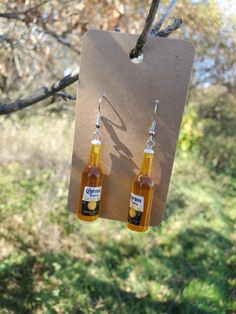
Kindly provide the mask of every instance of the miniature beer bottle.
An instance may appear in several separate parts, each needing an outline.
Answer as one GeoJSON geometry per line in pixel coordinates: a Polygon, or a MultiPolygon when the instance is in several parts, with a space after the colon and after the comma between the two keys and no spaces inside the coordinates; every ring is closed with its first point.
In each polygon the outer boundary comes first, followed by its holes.
{"type": "Polygon", "coordinates": [[[101,141],[97,139],[93,139],[91,143],[92,144],[89,161],[87,165],[82,173],[81,181],[80,196],[78,209],[77,214],[78,218],[87,221],[93,221],[97,219],[99,211],[101,195],[102,185],[102,175],[103,177],[102,171],[99,165],[100,159],[101,141]]]}
{"type": "Polygon", "coordinates": [[[152,162],[154,153],[154,150],[150,148],[146,148],[144,151],[144,155],[143,162],[138,174],[135,178],[132,185],[130,200],[128,216],[128,222],[127,227],[132,230],[140,232],[143,232],[147,230],[149,225],[153,196],[154,187],[154,183],[151,177],[152,166],[152,162]]]}
{"type": "Polygon", "coordinates": [[[132,185],[128,215],[128,220],[127,227],[134,231],[143,232],[147,230],[149,226],[153,198],[154,188],[154,183],[151,176],[152,168],[152,164],[154,153],[154,148],[155,144],[154,137],[156,133],[157,125],[157,110],[159,106],[159,100],[156,100],[155,103],[154,115],[154,119],[149,130],[149,138],[146,143],[146,147],[144,151],[144,155],[143,162],[139,171],[139,173],[135,178],[132,185]]]}

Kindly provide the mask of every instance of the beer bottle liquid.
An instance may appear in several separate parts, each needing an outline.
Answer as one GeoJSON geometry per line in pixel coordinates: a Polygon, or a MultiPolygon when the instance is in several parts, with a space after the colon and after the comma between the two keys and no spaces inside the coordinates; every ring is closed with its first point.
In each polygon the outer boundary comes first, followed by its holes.
{"type": "Polygon", "coordinates": [[[146,148],[144,151],[144,155],[143,162],[138,174],[135,178],[132,185],[130,200],[128,216],[128,220],[127,227],[134,231],[143,232],[147,230],[149,225],[152,204],[153,198],[154,187],[154,183],[151,177],[152,165],[154,150],[151,148],[146,148]]]}
{"type": "Polygon", "coordinates": [[[89,161],[87,165],[82,173],[81,183],[79,204],[77,214],[78,218],[82,220],[89,221],[93,221],[97,219],[99,211],[101,195],[102,185],[102,178],[103,176],[102,171],[99,165],[100,160],[101,140],[93,139],[91,143],[92,144],[89,161]]]}

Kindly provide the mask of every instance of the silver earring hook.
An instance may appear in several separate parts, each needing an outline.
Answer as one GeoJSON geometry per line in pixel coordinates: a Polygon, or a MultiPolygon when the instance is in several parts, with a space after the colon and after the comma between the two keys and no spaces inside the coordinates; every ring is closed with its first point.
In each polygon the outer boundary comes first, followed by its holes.
{"type": "Polygon", "coordinates": [[[101,93],[101,95],[99,99],[99,112],[100,110],[100,109],[102,101],[103,98],[107,100],[106,98],[106,94],[105,93],[101,93]]]}
{"type": "Polygon", "coordinates": [[[96,122],[96,127],[98,130],[101,126],[101,107],[102,99],[106,96],[104,95],[106,94],[102,93],[99,99],[98,106],[98,112],[96,122]]]}
{"type": "Polygon", "coordinates": [[[155,106],[154,110],[153,119],[154,119],[149,130],[149,138],[146,143],[146,148],[149,149],[153,149],[155,145],[154,137],[156,133],[157,125],[157,121],[158,109],[160,104],[159,100],[155,100],[155,106]]]}
{"type": "Polygon", "coordinates": [[[105,93],[101,93],[101,95],[99,99],[98,109],[98,113],[96,123],[96,128],[100,128],[101,126],[101,108],[102,100],[105,99],[109,104],[108,98],[107,100],[106,95],[105,93]]]}
{"type": "Polygon", "coordinates": [[[154,120],[157,121],[158,110],[160,105],[160,103],[158,99],[156,100],[155,101],[154,117],[154,120]]]}
{"type": "Polygon", "coordinates": [[[151,135],[155,135],[156,130],[157,126],[157,116],[158,108],[160,104],[159,100],[156,100],[155,103],[155,105],[153,117],[154,119],[151,126],[149,130],[149,134],[151,135]]]}
{"type": "Polygon", "coordinates": [[[95,132],[93,134],[93,140],[96,140],[101,141],[101,134],[99,130],[102,125],[101,116],[101,108],[102,100],[104,99],[108,102],[109,102],[107,98],[106,99],[106,95],[105,93],[101,93],[101,95],[98,102],[98,112],[96,120],[96,125],[95,123],[96,128],[95,132]]]}

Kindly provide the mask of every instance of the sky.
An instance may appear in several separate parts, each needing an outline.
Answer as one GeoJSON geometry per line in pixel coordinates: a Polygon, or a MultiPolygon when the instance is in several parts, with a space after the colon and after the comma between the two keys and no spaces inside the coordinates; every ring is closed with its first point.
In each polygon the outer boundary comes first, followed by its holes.
{"type": "MultiPolygon", "coordinates": [[[[224,13],[227,15],[230,14],[235,13],[236,15],[236,0],[218,0],[218,2],[222,8],[224,13]]],[[[212,0],[208,0],[210,1],[212,0]]]]}

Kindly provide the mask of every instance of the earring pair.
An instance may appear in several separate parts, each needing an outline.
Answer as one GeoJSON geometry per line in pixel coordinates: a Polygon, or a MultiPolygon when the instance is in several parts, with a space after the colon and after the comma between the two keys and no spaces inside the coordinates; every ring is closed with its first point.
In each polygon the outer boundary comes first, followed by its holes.
{"type": "MultiPolygon", "coordinates": [[[[146,143],[146,146],[144,150],[144,156],[142,164],[139,170],[139,174],[135,177],[132,184],[129,207],[127,227],[132,230],[142,232],[147,230],[149,225],[154,189],[154,183],[151,177],[152,165],[155,144],[154,137],[156,133],[157,123],[156,119],[157,117],[157,110],[159,105],[159,101],[155,100],[154,119],[149,130],[149,137],[146,143]]],[[[101,197],[103,178],[103,174],[100,165],[101,139],[100,126],[101,128],[101,114],[100,110],[102,101],[103,99],[109,102],[104,93],[101,95],[99,100],[98,113],[96,121],[96,127],[92,137],[89,161],[87,165],[82,173],[81,182],[79,203],[77,213],[78,218],[87,221],[95,221],[98,217],[101,197]]]]}

